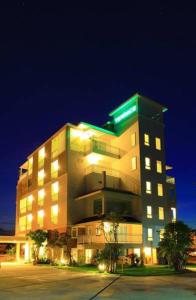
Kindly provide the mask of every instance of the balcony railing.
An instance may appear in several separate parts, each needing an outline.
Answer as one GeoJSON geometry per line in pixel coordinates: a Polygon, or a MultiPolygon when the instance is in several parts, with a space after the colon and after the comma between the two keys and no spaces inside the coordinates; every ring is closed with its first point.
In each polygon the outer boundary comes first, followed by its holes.
{"type": "Polygon", "coordinates": [[[120,178],[120,172],[117,170],[112,169],[104,167],[105,166],[100,166],[93,164],[94,165],[90,165],[87,169],[86,167],[86,175],[90,174],[91,173],[103,174],[101,173],[106,172],[106,175],[109,176],[120,178]]]}
{"type": "Polygon", "coordinates": [[[166,182],[171,184],[175,184],[175,178],[171,176],[166,176],[166,182]]]}
{"type": "Polygon", "coordinates": [[[86,149],[86,153],[88,154],[92,152],[93,152],[104,155],[109,156],[115,158],[120,158],[120,149],[116,147],[114,147],[103,142],[96,140],[92,139],[90,144],[88,145],[86,149]]]}
{"type": "MultiPolygon", "coordinates": [[[[77,243],[80,244],[84,244],[82,245],[89,244],[100,243],[104,243],[106,242],[104,236],[102,235],[81,235],[77,237],[77,243]]],[[[118,234],[118,243],[126,243],[141,244],[142,242],[142,235],[138,235],[122,234],[118,234]]],[[[113,242],[111,241],[110,241],[111,243],[113,242]]]]}

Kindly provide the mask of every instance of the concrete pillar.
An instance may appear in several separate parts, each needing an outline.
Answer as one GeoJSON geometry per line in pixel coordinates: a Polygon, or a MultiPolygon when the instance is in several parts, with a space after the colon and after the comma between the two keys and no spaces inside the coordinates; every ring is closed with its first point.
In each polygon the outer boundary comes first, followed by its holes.
{"type": "Polygon", "coordinates": [[[20,244],[18,241],[16,244],[16,261],[20,261],[20,244]]]}

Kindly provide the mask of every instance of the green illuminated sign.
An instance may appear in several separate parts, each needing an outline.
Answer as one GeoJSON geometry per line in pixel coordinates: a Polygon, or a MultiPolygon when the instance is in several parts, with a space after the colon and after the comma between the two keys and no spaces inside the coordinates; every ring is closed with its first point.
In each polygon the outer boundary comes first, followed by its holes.
{"type": "Polygon", "coordinates": [[[121,122],[121,121],[131,115],[135,112],[136,112],[137,108],[137,106],[136,105],[132,106],[132,107],[125,111],[117,117],[114,118],[114,122],[117,123],[121,122]]]}

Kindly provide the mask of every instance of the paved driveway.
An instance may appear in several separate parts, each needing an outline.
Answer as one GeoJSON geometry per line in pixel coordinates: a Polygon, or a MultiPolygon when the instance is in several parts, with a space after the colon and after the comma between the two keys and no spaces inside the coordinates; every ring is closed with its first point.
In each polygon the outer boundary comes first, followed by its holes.
{"type": "Polygon", "coordinates": [[[52,267],[23,265],[24,266],[3,266],[0,270],[0,299],[12,300],[19,299],[23,300],[24,299],[60,300],[64,299],[69,300],[73,299],[74,300],[111,299],[136,300],[140,299],[145,300],[152,300],[156,299],[160,300],[167,299],[176,300],[174,299],[183,300],[196,299],[196,273],[176,276],[139,277],[124,277],[97,275],[93,275],[89,273],[83,273],[61,270],[52,267]]]}

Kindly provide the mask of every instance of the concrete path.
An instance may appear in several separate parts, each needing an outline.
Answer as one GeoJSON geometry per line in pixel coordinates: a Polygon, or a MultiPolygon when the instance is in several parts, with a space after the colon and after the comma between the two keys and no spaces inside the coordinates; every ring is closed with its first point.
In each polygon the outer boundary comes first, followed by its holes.
{"type": "Polygon", "coordinates": [[[69,300],[86,300],[111,299],[136,300],[140,299],[145,300],[152,300],[156,299],[161,300],[169,299],[174,300],[176,299],[181,300],[196,300],[196,273],[176,276],[139,277],[122,277],[118,278],[118,276],[93,275],[89,273],[74,272],[57,269],[52,267],[24,265],[22,266],[12,265],[14,266],[3,266],[0,270],[0,299],[12,300],[19,299],[23,300],[25,299],[60,300],[64,299],[69,300]]]}

